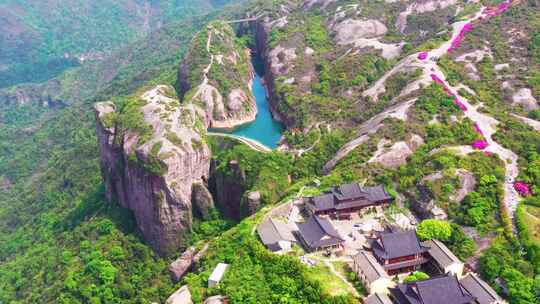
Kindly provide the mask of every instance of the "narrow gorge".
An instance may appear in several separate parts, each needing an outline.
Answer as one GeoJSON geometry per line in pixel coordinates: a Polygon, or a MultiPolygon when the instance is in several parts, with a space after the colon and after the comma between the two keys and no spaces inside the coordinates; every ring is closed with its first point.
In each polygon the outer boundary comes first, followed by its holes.
{"type": "Polygon", "coordinates": [[[213,160],[209,137],[218,144],[213,148],[226,149],[227,142],[239,140],[253,146],[256,151],[267,152],[267,147],[276,148],[283,131],[282,124],[273,118],[267,98],[264,79],[265,64],[260,56],[241,43],[232,28],[224,22],[218,21],[209,24],[193,38],[189,50],[178,70],[178,99],[174,88],[169,86],[157,86],[128,97],[117,103],[107,102],[95,104],[102,173],[107,188],[107,199],[133,211],[138,226],[148,243],[159,253],[167,255],[185,247],[191,231],[194,214],[204,217],[218,205],[226,217],[238,220],[257,211],[261,199],[257,193],[247,193],[244,169],[233,163],[225,164],[233,176],[216,172],[220,160],[213,160]]]}

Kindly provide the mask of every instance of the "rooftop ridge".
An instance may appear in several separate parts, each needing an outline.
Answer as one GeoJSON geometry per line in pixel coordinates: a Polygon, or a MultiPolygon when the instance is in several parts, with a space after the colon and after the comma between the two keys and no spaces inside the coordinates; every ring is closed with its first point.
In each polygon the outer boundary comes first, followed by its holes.
{"type": "Polygon", "coordinates": [[[369,266],[380,276],[383,277],[388,277],[387,273],[381,268],[382,269],[378,269],[372,264],[377,263],[373,257],[367,252],[365,251],[361,251],[360,254],[362,254],[368,261],[369,266]]]}
{"type": "Polygon", "coordinates": [[[500,298],[498,294],[490,287],[488,286],[486,282],[480,279],[476,273],[470,273],[469,275],[484,289],[487,293],[493,296],[497,299],[499,299],[500,298]]]}

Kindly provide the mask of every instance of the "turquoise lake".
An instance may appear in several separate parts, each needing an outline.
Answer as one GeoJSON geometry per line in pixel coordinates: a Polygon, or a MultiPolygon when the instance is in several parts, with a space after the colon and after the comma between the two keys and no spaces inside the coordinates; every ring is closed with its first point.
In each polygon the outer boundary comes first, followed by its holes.
{"type": "Polygon", "coordinates": [[[255,78],[253,79],[252,90],[256,100],[258,113],[254,122],[244,125],[228,133],[252,139],[257,141],[272,149],[276,148],[284,130],[283,124],[273,119],[270,109],[266,94],[266,90],[263,84],[264,68],[264,64],[262,60],[259,56],[253,55],[251,60],[255,70],[255,78]]]}

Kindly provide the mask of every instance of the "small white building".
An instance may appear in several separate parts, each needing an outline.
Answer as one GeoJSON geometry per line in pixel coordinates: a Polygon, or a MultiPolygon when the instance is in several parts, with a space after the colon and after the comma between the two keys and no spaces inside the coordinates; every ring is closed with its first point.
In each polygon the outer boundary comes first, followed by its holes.
{"type": "Polygon", "coordinates": [[[219,263],[213,271],[210,276],[208,280],[208,288],[211,288],[217,285],[221,280],[222,279],[225,272],[229,265],[224,263],[219,263]]]}

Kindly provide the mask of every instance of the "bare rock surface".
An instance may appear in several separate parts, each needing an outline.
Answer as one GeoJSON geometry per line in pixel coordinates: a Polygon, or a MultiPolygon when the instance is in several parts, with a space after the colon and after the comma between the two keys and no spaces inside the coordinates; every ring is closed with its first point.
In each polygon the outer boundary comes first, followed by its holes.
{"type": "Polygon", "coordinates": [[[335,40],[340,44],[349,44],[353,43],[359,39],[366,38],[373,38],[381,36],[385,34],[388,30],[386,26],[381,22],[377,20],[363,20],[347,19],[335,26],[336,35],[335,40]]]}
{"type": "Polygon", "coordinates": [[[215,208],[213,198],[211,194],[206,185],[199,183],[194,183],[192,191],[192,203],[194,208],[203,219],[207,219],[210,215],[210,211],[215,208]]]}
{"type": "Polygon", "coordinates": [[[101,167],[106,189],[106,195],[109,201],[117,201],[120,205],[133,211],[138,226],[147,242],[160,254],[167,254],[183,246],[186,235],[191,230],[192,214],[192,184],[201,183],[208,178],[210,159],[210,151],[204,140],[204,127],[198,110],[194,107],[180,107],[178,101],[168,96],[173,87],[157,86],[140,96],[141,107],[137,109],[143,117],[139,124],[146,126],[146,132],[130,129],[123,125],[121,118],[114,123],[110,122],[117,116],[122,116],[111,102],[97,103],[95,108],[101,167]],[[195,124],[201,127],[194,128],[195,124]]]}
{"type": "Polygon", "coordinates": [[[390,143],[390,142],[384,139],[379,142],[377,152],[376,150],[375,155],[367,162],[374,163],[379,163],[385,167],[392,168],[398,167],[406,163],[408,157],[413,154],[418,147],[424,143],[424,141],[419,135],[413,134],[411,138],[408,142],[402,141],[396,142],[388,148],[384,147],[390,143]]]}
{"type": "Polygon", "coordinates": [[[466,196],[468,194],[473,191],[474,191],[476,184],[476,180],[474,176],[471,172],[464,170],[459,170],[455,173],[459,178],[460,182],[460,186],[456,193],[450,196],[450,200],[458,203],[462,201],[466,196]]]}
{"type": "Polygon", "coordinates": [[[315,6],[319,6],[323,9],[327,7],[329,5],[337,1],[338,0],[305,0],[304,3],[304,7],[308,9],[309,9],[315,6]]]}
{"type": "Polygon", "coordinates": [[[251,215],[256,213],[259,208],[261,204],[261,195],[259,191],[253,191],[246,193],[247,194],[243,197],[243,201],[242,205],[244,206],[244,215],[247,216],[251,215]]]}
{"type": "Polygon", "coordinates": [[[292,64],[297,57],[295,48],[286,48],[279,45],[273,49],[269,52],[270,66],[271,72],[275,75],[282,75],[287,74],[291,70],[294,65],[292,64]]]}
{"type": "Polygon", "coordinates": [[[334,26],[335,38],[336,43],[340,45],[353,45],[357,48],[373,48],[381,51],[383,57],[387,59],[391,59],[400,55],[403,43],[391,44],[381,42],[378,38],[387,33],[388,29],[383,23],[377,20],[365,20],[347,19],[334,26]]]}
{"type": "Polygon", "coordinates": [[[191,294],[187,285],[185,285],[180,288],[167,299],[166,304],[193,304],[192,298],[191,294]]]}
{"type": "Polygon", "coordinates": [[[194,247],[189,248],[178,258],[169,265],[169,271],[173,282],[178,282],[186,274],[192,269],[195,263],[197,263],[207,250],[209,245],[207,243],[202,249],[198,250],[194,247]]]}
{"type": "Polygon", "coordinates": [[[533,97],[531,89],[527,88],[521,88],[514,93],[512,97],[512,101],[514,104],[523,106],[527,111],[534,110],[540,108],[536,99],[533,97]]]}
{"type": "Polygon", "coordinates": [[[228,300],[227,297],[221,295],[217,295],[207,298],[204,302],[204,304],[224,304],[228,303],[227,300],[228,300]]]}
{"type": "Polygon", "coordinates": [[[196,104],[204,111],[206,124],[211,128],[218,129],[232,129],[238,126],[254,121],[257,113],[256,101],[251,90],[251,84],[254,74],[250,59],[250,52],[236,40],[236,35],[230,26],[221,22],[212,22],[201,31],[191,43],[190,50],[186,55],[178,71],[178,85],[180,89],[180,96],[183,102],[196,104]],[[225,78],[227,85],[223,84],[225,78]]]}
{"type": "MultiPolygon", "coordinates": [[[[413,1],[407,6],[406,10],[400,13],[396,21],[396,26],[400,32],[404,32],[407,26],[407,19],[409,15],[414,14],[421,14],[438,10],[446,8],[457,3],[457,0],[431,0],[425,1],[413,1]]],[[[393,3],[399,0],[386,0],[385,3],[393,3]]]]}

